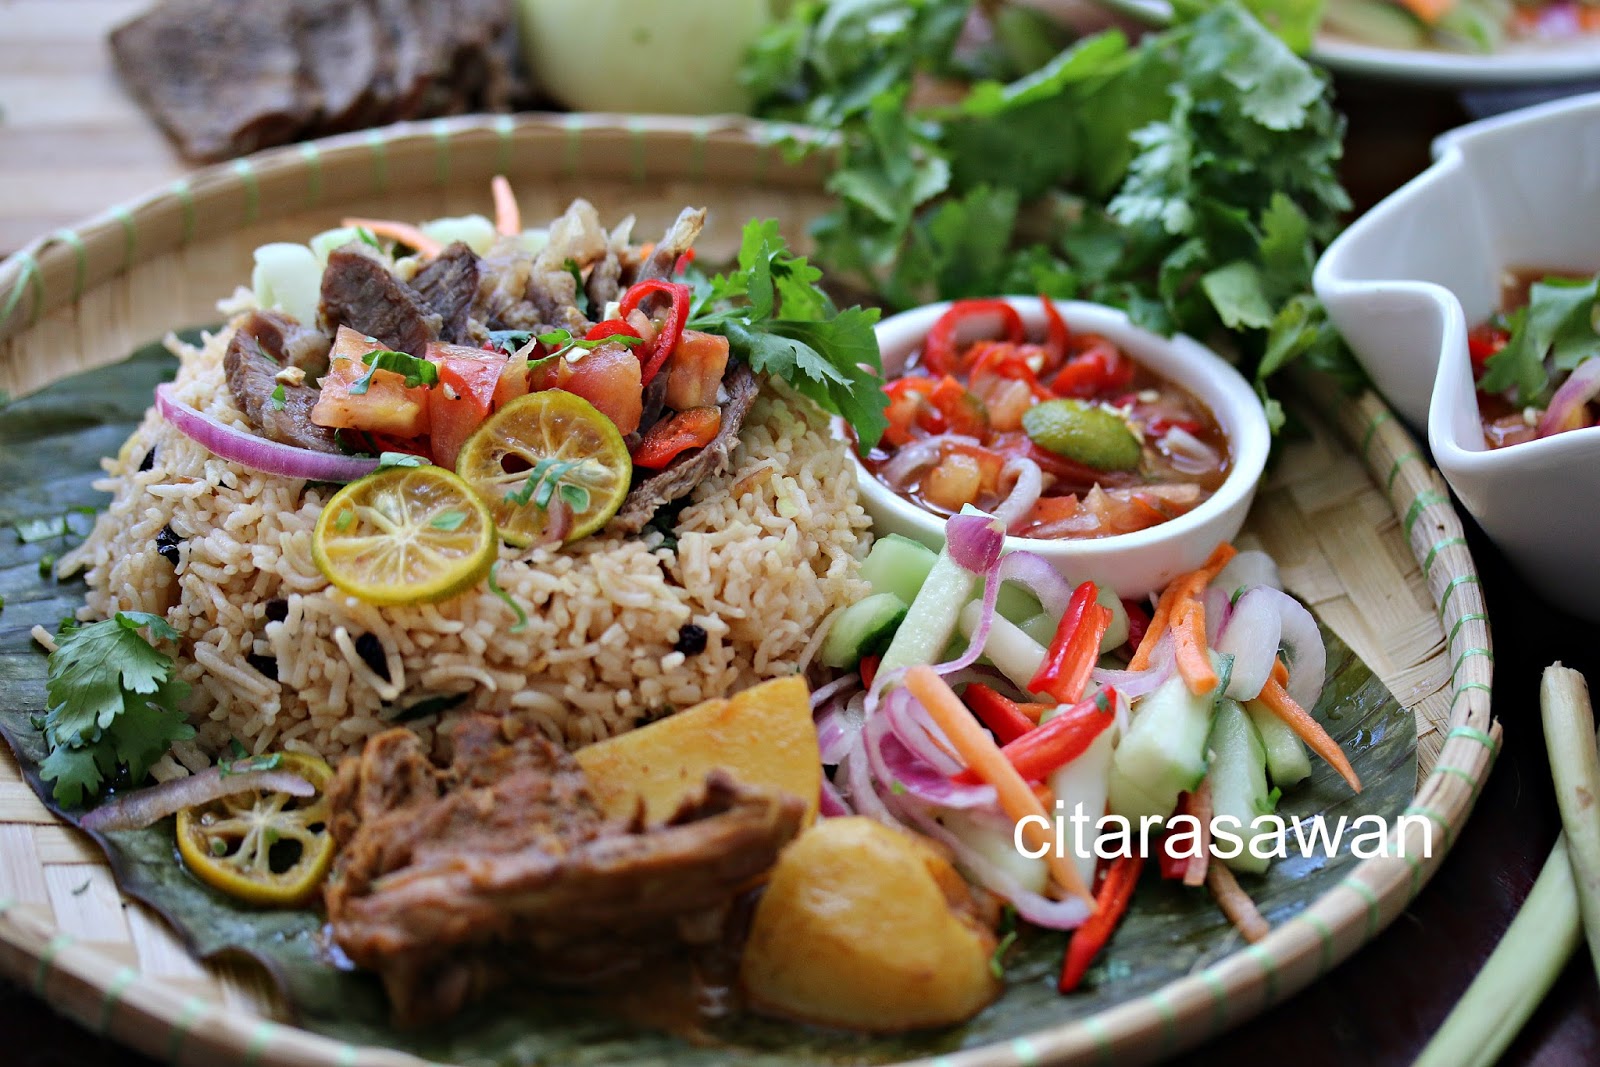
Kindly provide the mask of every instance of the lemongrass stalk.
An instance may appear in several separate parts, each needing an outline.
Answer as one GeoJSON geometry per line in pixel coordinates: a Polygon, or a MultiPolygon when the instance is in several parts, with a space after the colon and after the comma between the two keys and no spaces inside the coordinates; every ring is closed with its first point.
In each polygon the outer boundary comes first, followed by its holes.
{"type": "Polygon", "coordinates": [[[1556,663],[1545,670],[1541,684],[1541,704],[1547,748],[1585,933],[1594,963],[1600,969],[1600,808],[1600,748],[1584,675],[1556,663]]]}
{"type": "Polygon", "coordinates": [[[1526,900],[1480,972],[1412,1067],[1492,1067],[1555,982],[1579,942],[1580,925],[1578,900],[1565,835],[1559,836],[1526,900]]]}

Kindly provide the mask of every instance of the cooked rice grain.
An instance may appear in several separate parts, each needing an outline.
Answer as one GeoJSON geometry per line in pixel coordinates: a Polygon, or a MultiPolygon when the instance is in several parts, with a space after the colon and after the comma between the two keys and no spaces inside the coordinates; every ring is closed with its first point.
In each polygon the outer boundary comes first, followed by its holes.
{"type": "MultiPolygon", "coordinates": [[[[675,552],[655,532],[638,539],[597,535],[562,550],[502,548],[497,582],[528,614],[527,628],[514,633],[515,613],[485,586],[442,604],[377,609],[329,586],[311,559],[313,525],[332,489],[256,472],[220,459],[150,412],[98,487],[114,495],[87,542],[62,563],[67,569],[88,569],[87,619],[127,609],[160,613],[183,634],[178,674],[193,687],[189,708],[203,748],[214,754],[235,737],[254,753],[283,748],[339,758],[428,698],[466,694],[458,709],[513,712],[572,747],[612,735],[650,718],[801,668],[817,628],[835,609],[867,591],[857,575],[869,522],[857,499],[852,463],[814,406],[768,388],[752,409],[728,474],[702,484],[678,519],[675,552]],[[674,651],[679,630],[691,622],[707,631],[706,649],[693,657],[674,651]],[[156,552],[155,537],[168,524],[182,540],[177,569],[156,552]],[[250,664],[249,656],[275,659],[275,682],[250,664]],[[282,621],[268,621],[267,604],[277,598],[287,603],[282,621]],[[380,654],[364,658],[357,643],[370,633],[380,654]],[[151,447],[156,453],[149,471],[136,470],[151,447]]],[[[247,427],[226,389],[221,363],[227,330],[197,348],[183,348],[176,397],[223,421],[247,427]]],[[[439,716],[429,712],[411,723],[427,734],[439,716]]]]}

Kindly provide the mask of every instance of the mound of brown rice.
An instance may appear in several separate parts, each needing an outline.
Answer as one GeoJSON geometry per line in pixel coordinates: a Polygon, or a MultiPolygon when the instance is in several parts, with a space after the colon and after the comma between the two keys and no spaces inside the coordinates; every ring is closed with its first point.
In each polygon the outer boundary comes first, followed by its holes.
{"type": "MultiPolygon", "coordinates": [[[[728,474],[701,484],[678,520],[675,549],[656,532],[635,539],[599,534],[562,550],[501,548],[497,584],[528,613],[520,633],[515,612],[485,585],[442,604],[377,609],[330,587],[311,559],[312,526],[333,489],[253,471],[220,459],[150,412],[98,485],[115,496],[86,543],[63,561],[63,572],[87,569],[87,619],[129,609],[163,614],[182,634],[178,673],[193,686],[189,709],[199,730],[198,747],[180,746],[179,759],[194,768],[237,738],[252,753],[288,748],[336,759],[399,719],[428,734],[448,697],[462,710],[487,709],[523,715],[554,739],[576,746],[622,731],[648,719],[806,666],[827,615],[866,591],[857,574],[869,521],[858,502],[851,460],[817,408],[768,388],[751,412],[728,474]],[[674,648],[689,623],[705,630],[705,650],[690,655],[674,648]],[[168,525],[180,540],[176,567],[158,552],[157,536],[168,525]],[[149,470],[137,469],[153,449],[149,470]]],[[[228,329],[196,349],[182,346],[176,397],[224,421],[246,426],[227,391],[221,366],[228,329]]]]}

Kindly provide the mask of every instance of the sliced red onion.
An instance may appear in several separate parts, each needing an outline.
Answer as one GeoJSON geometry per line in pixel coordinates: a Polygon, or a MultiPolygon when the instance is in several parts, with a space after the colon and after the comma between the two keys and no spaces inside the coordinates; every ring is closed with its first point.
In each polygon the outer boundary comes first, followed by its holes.
{"type": "Polygon", "coordinates": [[[1249,550],[1238,553],[1223,569],[1212,583],[1232,597],[1241,589],[1261,585],[1276,589],[1283,588],[1276,562],[1266,553],[1258,550],[1249,550]]]}
{"type": "Polygon", "coordinates": [[[816,721],[816,725],[821,762],[826,765],[838,765],[856,744],[864,722],[864,695],[858,694],[847,702],[835,701],[835,706],[825,711],[816,721]]]}
{"type": "Polygon", "coordinates": [[[1229,594],[1217,587],[1211,586],[1202,593],[1201,600],[1204,610],[1206,635],[1208,647],[1216,648],[1218,639],[1232,612],[1229,594]]]}
{"type": "Polygon", "coordinates": [[[1193,475],[1202,474],[1219,466],[1219,458],[1214,450],[1184,429],[1174,426],[1160,439],[1159,446],[1171,461],[1174,468],[1182,473],[1193,475]]]}
{"type": "Polygon", "coordinates": [[[901,821],[884,803],[876,789],[864,740],[858,736],[855,745],[844,759],[841,768],[848,786],[848,800],[856,813],[876,820],[892,828],[905,829],[901,821]]]}
{"type": "Polygon", "coordinates": [[[825,773],[822,777],[819,798],[819,811],[821,816],[830,818],[849,816],[854,814],[828,776],[825,773]]]}
{"type": "Polygon", "coordinates": [[[1293,700],[1307,710],[1313,709],[1321,694],[1326,674],[1326,652],[1320,629],[1313,615],[1296,599],[1285,592],[1262,589],[1278,612],[1282,623],[1280,642],[1289,675],[1287,690],[1293,700]]]}
{"type": "Polygon", "coordinates": [[[958,810],[996,807],[998,794],[992,786],[959,784],[952,781],[949,775],[936,770],[900,741],[888,714],[880,714],[867,723],[863,740],[870,770],[879,790],[879,798],[888,806],[891,798],[908,795],[940,807],[958,810]]]}
{"type": "Polygon", "coordinates": [[[1039,499],[1043,488],[1043,474],[1038,464],[1029,458],[1018,456],[1008,460],[1002,470],[1002,478],[1009,476],[1014,478],[1012,489],[1006,498],[994,511],[994,517],[1001,522],[1008,533],[1013,531],[1029,514],[1039,499]]]}
{"type": "Polygon", "coordinates": [[[1095,669],[1090,678],[1099,685],[1113,687],[1119,695],[1125,696],[1129,700],[1139,699],[1154,691],[1171,678],[1175,668],[1172,660],[1164,664],[1140,671],[1124,671],[1104,669],[1095,669]]]}
{"type": "Polygon", "coordinates": [[[903,746],[935,771],[947,776],[955,775],[966,769],[965,764],[951,754],[948,740],[907,689],[899,688],[889,694],[874,720],[887,720],[889,729],[903,746]]]}
{"type": "Polygon", "coordinates": [[[912,442],[898,449],[894,455],[881,469],[880,476],[891,488],[902,489],[912,476],[922,469],[939,461],[944,444],[959,444],[975,447],[979,446],[977,439],[967,435],[951,434],[942,434],[912,442]]]}
{"type": "Polygon", "coordinates": [[[833,697],[842,693],[859,684],[859,675],[849,674],[835,680],[814,691],[811,697],[811,706],[814,712],[824,707],[833,697]]]}
{"type": "Polygon", "coordinates": [[[119,796],[95,808],[80,819],[80,826],[87,831],[99,832],[142,829],[181,810],[207,803],[229,796],[250,791],[277,792],[300,798],[312,797],[316,791],[313,785],[301,776],[282,770],[265,770],[223,774],[220,767],[213,767],[199,773],[119,796]]]}
{"type": "Polygon", "coordinates": [[[940,824],[925,803],[907,795],[895,798],[898,811],[921,832],[941,842],[951,849],[957,865],[976,881],[1014,906],[1024,920],[1042,928],[1071,931],[1081,925],[1089,916],[1090,904],[1077,896],[1061,901],[1054,901],[1024,888],[1007,872],[999,868],[940,824]]]}
{"type": "Polygon", "coordinates": [[[978,624],[974,629],[964,652],[954,660],[934,666],[935,672],[947,677],[972,666],[981,656],[993,624],[1000,584],[998,559],[984,574],[984,584],[978,624]]]}
{"type": "Polygon", "coordinates": [[[1044,612],[1058,619],[1065,613],[1074,592],[1074,586],[1044,558],[1030,551],[1022,550],[1006,554],[1001,560],[1000,581],[1016,583],[1035,596],[1044,612]]]}
{"type": "Polygon", "coordinates": [[[963,568],[978,575],[988,576],[997,568],[1003,546],[1005,534],[1004,527],[991,516],[982,514],[963,513],[950,518],[946,524],[945,534],[950,557],[963,568]]]}
{"type": "Polygon", "coordinates": [[[1591,357],[1579,365],[1555,392],[1549,405],[1537,426],[1537,436],[1541,438],[1586,426],[1583,407],[1600,392],[1600,358],[1591,357]]]}
{"type": "Polygon", "coordinates": [[[174,398],[172,385],[168,383],[156,387],[156,405],[162,416],[181,432],[223,459],[266,473],[310,481],[349,482],[371,473],[378,468],[379,460],[333,455],[279,443],[226,424],[174,398]]]}
{"type": "Polygon", "coordinates": [[[1270,676],[1281,644],[1282,616],[1279,603],[1273,598],[1285,595],[1267,587],[1258,587],[1247,591],[1239,598],[1215,648],[1217,652],[1234,656],[1232,672],[1225,692],[1228,696],[1241,701],[1257,698],[1270,676]]]}

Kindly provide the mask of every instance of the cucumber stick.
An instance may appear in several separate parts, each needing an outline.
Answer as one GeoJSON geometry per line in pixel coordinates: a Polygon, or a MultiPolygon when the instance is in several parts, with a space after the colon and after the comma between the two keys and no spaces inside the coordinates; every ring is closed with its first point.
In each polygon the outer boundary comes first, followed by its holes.
{"type": "Polygon", "coordinates": [[[937,557],[911,604],[905,621],[899,627],[880,664],[880,673],[913,666],[934,664],[946,649],[955,634],[960,613],[971,598],[977,577],[954,560],[946,547],[937,557]]]}
{"type": "Polygon", "coordinates": [[[879,654],[890,642],[893,635],[907,614],[907,603],[896,594],[885,592],[871,595],[848,607],[835,618],[824,641],[820,654],[821,662],[827,667],[848,669],[856,667],[864,656],[879,654]]]}
{"type": "Polygon", "coordinates": [[[1249,701],[1243,706],[1260,734],[1265,749],[1267,770],[1273,784],[1280,788],[1287,788],[1300,782],[1311,775],[1311,766],[1305,745],[1289,725],[1258,701],[1249,701]]]}
{"type": "MultiPolygon", "coordinates": [[[[1049,776],[1048,782],[1058,805],[1050,817],[1071,819],[1079,805],[1089,821],[1085,824],[1068,822],[1067,846],[1084,885],[1093,886],[1096,860],[1093,850],[1097,823],[1107,810],[1110,776],[1114,755],[1114,728],[1108,727],[1100,732],[1083,753],[1049,776]],[[1074,840],[1072,836],[1080,825],[1085,833],[1082,841],[1074,840]]],[[[1045,714],[1040,722],[1047,721],[1059,712],[1059,707],[1045,714]]]]}
{"type": "Polygon", "coordinates": [[[1259,733],[1250,717],[1236,701],[1225,698],[1218,702],[1215,725],[1210,740],[1212,759],[1209,773],[1217,848],[1226,852],[1233,844],[1222,839],[1224,833],[1235,834],[1242,848],[1238,856],[1222,859],[1230,868],[1257,873],[1265,872],[1270,859],[1251,855],[1249,845],[1254,838],[1271,834],[1268,826],[1251,827],[1257,816],[1271,814],[1276,803],[1268,789],[1266,770],[1266,753],[1259,733]],[[1236,830],[1226,825],[1218,829],[1216,821],[1229,816],[1239,824],[1236,830]]]}
{"type": "Polygon", "coordinates": [[[938,554],[921,543],[897,534],[890,534],[877,539],[860,569],[860,577],[870,583],[874,594],[892,593],[908,605],[913,602],[938,558],[938,554]]]}
{"type": "MultiPolygon", "coordinates": [[[[1025,692],[1045,659],[1047,650],[1020,628],[997,613],[993,620],[983,651],[984,656],[1005,676],[1025,692]]],[[[982,612],[981,602],[969,602],[962,610],[960,618],[960,630],[969,639],[975,631],[982,612]]]]}
{"type": "Polygon", "coordinates": [[[1127,734],[1116,748],[1112,784],[1113,810],[1125,816],[1144,815],[1168,816],[1175,808],[1179,793],[1194,789],[1207,772],[1207,738],[1211,734],[1215,694],[1192,695],[1181,676],[1175,675],[1137,703],[1127,734]]]}

